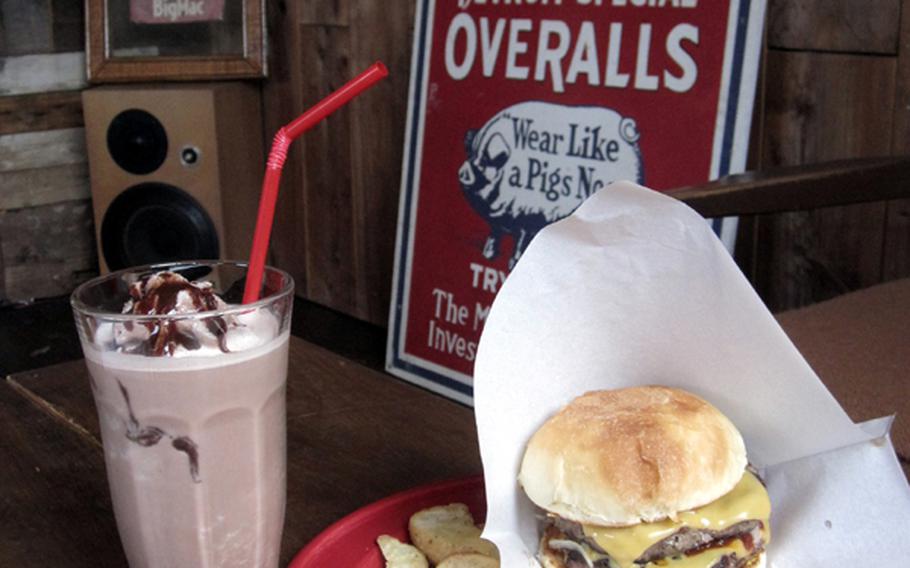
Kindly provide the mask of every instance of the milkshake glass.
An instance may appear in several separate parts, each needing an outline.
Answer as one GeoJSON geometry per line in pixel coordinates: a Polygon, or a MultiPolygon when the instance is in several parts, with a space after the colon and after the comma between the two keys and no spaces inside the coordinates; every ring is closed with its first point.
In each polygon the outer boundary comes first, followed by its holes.
{"type": "Polygon", "coordinates": [[[239,306],[246,269],[245,263],[209,261],[139,267],[113,273],[83,284],[73,294],[71,301],[96,403],[115,517],[123,546],[131,568],[219,567],[274,568],[278,565],[285,504],[286,470],[286,429],[285,388],[294,281],[284,272],[266,267],[261,301],[239,306]],[[188,280],[212,283],[188,287],[183,279],[159,276],[162,271],[179,274],[188,280]],[[150,305],[164,306],[164,313],[145,314],[150,305]],[[151,289],[150,281],[161,284],[144,298],[138,291],[151,289]]]}

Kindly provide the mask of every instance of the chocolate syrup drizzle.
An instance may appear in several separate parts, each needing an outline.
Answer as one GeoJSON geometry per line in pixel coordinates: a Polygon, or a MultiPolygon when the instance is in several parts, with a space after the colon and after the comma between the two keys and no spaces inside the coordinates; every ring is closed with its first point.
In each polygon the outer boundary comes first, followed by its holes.
{"type": "MultiPolygon", "coordinates": [[[[169,272],[164,272],[148,276],[130,286],[129,291],[133,303],[127,313],[139,315],[166,315],[175,313],[178,305],[178,298],[181,292],[185,292],[197,312],[211,311],[219,308],[218,299],[211,287],[199,287],[177,274],[169,272]],[[155,278],[155,285],[149,288],[151,278],[155,278]]],[[[195,336],[180,329],[177,321],[168,321],[164,319],[140,323],[150,331],[149,339],[132,351],[151,356],[160,356],[173,355],[178,346],[188,350],[197,350],[201,346],[199,341],[195,336]]],[[[223,317],[207,317],[203,320],[209,332],[218,339],[219,348],[224,352],[228,352],[226,341],[227,324],[223,317]]],[[[126,329],[132,329],[132,322],[126,322],[126,329]]]]}
{"type": "Polygon", "coordinates": [[[197,444],[187,436],[176,437],[155,426],[142,426],[136,418],[132,407],[128,391],[124,385],[118,380],[119,387],[127,406],[128,416],[126,435],[127,439],[143,447],[150,447],[156,445],[165,437],[171,440],[171,445],[175,450],[185,453],[188,458],[191,477],[194,483],[202,483],[199,474],[199,460],[197,444]]]}

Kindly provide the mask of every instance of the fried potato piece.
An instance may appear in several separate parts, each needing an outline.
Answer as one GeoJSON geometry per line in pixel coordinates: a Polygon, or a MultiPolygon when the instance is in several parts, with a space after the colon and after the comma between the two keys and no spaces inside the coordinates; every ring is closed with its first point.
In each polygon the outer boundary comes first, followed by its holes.
{"type": "Polygon", "coordinates": [[[439,568],[500,568],[500,563],[498,559],[478,553],[462,553],[449,556],[436,566],[439,568]]]}
{"type": "Polygon", "coordinates": [[[381,535],[376,539],[386,561],[385,568],[428,568],[429,565],[426,556],[416,547],[402,542],[388,535],[381,535]]]}
{"type": "Polygon", "coordinates": [[[424,553],[433,564],[439,564],[447,557],[461,553],[476,553],[498,559],[498,551],[493,543],[480,538],[481,530],[476,526],[467,506],[461,503],[456,503],[445,506],[439,506],[419,511],[410,518],[409,529],[411,540],[424,553]]]}

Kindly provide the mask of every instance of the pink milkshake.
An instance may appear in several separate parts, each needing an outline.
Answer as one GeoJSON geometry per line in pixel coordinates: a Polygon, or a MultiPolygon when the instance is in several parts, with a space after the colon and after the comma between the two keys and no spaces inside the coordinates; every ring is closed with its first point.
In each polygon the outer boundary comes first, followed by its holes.
{"type": "MultiPolygon", "coordinates": [[[[262,301],[246,306],[228,306],[215,293],[216,285],[191,282],[158,266],[113,274],[86,284],[74,293],[73,303],[99,416],[109,482],[119,533],[131,567],[277,567],[284,516],[285,488],[285,391],[292,284],[288,275],[269,269],[262,301]],[[118,311],[107,311],[119,301],[125,305],[118,311]]],[[[165,269],[192,275],[205,271],[204,279],[230,287],[243,275],[243,265],[217,263],[170,266],[165,269]]]]}

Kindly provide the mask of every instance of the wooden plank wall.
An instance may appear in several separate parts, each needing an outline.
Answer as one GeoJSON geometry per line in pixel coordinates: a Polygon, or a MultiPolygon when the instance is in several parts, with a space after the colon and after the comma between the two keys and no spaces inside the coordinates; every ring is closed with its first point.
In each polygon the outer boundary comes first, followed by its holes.
{"type": "Polygon", "coordinates": [[[69,0],[0,0],[0,304],[67,294],[79,283],[97,272],[80,93],[84,86],[83,3],[69,0]]]}
{"type": "MultiPolygon", "coordinates": [[[[892,135],[891,148],[894,154],[910,154],[910,1],[905,0],[901,1],[900,19],[900,33],[898,37],[898,55],[896,67],[896,94],[892,117],[891,131],[892,135]]],[[[890,201],[886,207],[886,221],[884,243],[886,252],[882,264],[883,279],[890,280],[910,276],[910,199],[890,201]]]]}
{"type": "Polygon", "coordinates": [[[378,59],[390,68],[390,77],[296,141],[285,169],[272,247],[273,262],[293,273],[302,296],[365,320],[385,325],[389,303],[398,201],[399,179],[406,111],[414,2],[410,0],[393,2],[341,0],[293,0],[269,3],[274,75],[264,84],[265,124],[269,134],[378,59]]]}
{"type": "MultiPolygon", "coordinates": [[[[403,131],[405,121],[414,0],[383,2],[376,0],[275,0],[269,6],[272,30],[273,76],[265,85],[265,118],[270,133],[373,61],[380,58],[390,66],[392,77],[297,142],[286,168],[273,248],[274,262],[295,274],[303,296],[359,318],[385,326],[390,293],[403,131]]],[[[751,153],[753,167],[804,164],[832,159],[910,153],[910,0],[769,0],[766,49],[751,153]]],[[[743,220],[737,258],[771,309],[779,310],[811,303],[884,280],[910,275],[910,203],[890,202],[743,220]]]]}
{"type": "MultiPolygon", "coordinates": [[[[910,153],[910,3],[896,0],[769,0],[764,74],[759,99],[761,107],[757,124],[759,147],[753,151],[753,167],[806,164],[842,158],[879,156],[910,153]]],[[[910,275],[910,203],[906,200],[759,217],[743,223],[739,261],[766,303],[775,311],[806,305],[880,282],[910,275]]]]}

